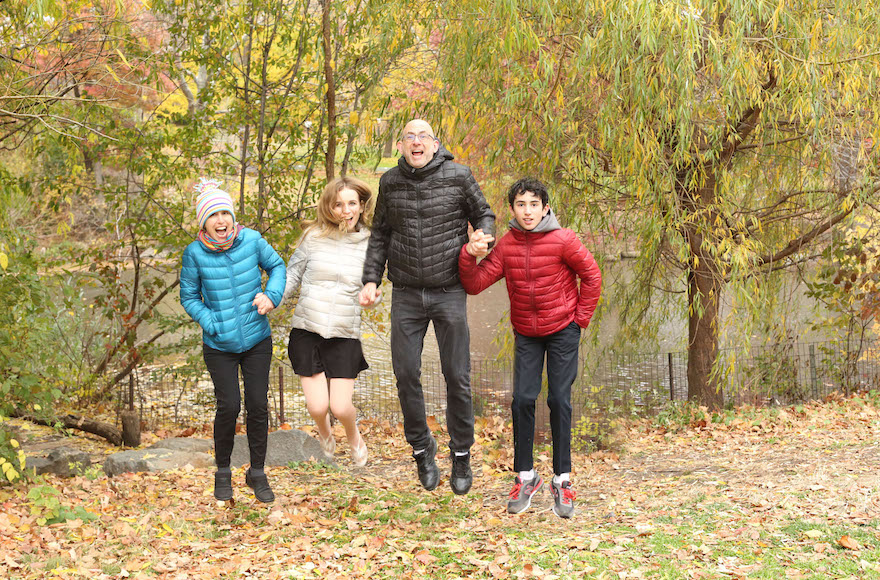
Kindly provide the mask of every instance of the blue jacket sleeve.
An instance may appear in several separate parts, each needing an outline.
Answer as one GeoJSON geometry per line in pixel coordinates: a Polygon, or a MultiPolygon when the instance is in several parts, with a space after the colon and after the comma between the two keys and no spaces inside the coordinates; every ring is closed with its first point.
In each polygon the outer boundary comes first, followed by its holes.
{"type": "Polygon", "coordinates": [[[213,313],[203,302],[201,291],[201,281],[198,267],[191,250],[189,246],[184,251],[180,276],[180,300],[184,309],[194,321],[198,323],[207,334],[212,335],[216,334],[216,328],[213,313]]]}
{"type": "Polygon", "coordinates": [[[267,272],[269,276],[264,293],[272,302],[277,307],[281,304],[286,284],[286,269],[284,261],[265,239],[261,238],[259,241],[259,264],[262,269],[267,272]]]}

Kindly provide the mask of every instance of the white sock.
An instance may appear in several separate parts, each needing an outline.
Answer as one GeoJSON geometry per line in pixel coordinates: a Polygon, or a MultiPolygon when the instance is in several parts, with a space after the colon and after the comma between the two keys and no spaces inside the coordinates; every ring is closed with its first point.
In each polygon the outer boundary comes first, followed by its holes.
{"type": "Polygon", "coordinates": [[[534,467],[531,471],[522,471],[518,473],[519,478],[521,482],[529,481],[535,478],[536,474],[534,467]]]}
{"type": "Polygon", "coordinates": [[[557,485],[561,485],[562,483],[566,481],[570,481],[570,473],[565,473],[558,475],[554,475],[553,479],[553,483],[557,485]]]}
{"type": "Polygon", "coordinates": [[[413,451],[413,455],[419,455],[426,452],[426,449],[421,449],[419,450],[415,450],[413,451]]]}
{"type": "Polygon", "coordinates": [[[462,452],[458,451],[457,451],[453,453],[456,455],[454,456],[462,457],[460,456],[465,456],[469,455],[469,452],[467,451],[462,452]]]}

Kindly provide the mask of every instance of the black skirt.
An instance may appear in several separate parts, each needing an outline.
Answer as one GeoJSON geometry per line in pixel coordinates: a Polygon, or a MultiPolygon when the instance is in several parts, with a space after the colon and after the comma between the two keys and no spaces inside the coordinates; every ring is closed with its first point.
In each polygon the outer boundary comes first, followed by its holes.
{"type": "Polygon", "coordinates": [[[363,354],[362,346],[359,339],[345,338],[324,338],[315,333],[301,329],[293,328],[290,333],[288,348],[288,352],[294,371],[297,375],[310,377],[323,372],[328,379],[335,378],[355,379],[360,372],[369,368],[363,354]]]}

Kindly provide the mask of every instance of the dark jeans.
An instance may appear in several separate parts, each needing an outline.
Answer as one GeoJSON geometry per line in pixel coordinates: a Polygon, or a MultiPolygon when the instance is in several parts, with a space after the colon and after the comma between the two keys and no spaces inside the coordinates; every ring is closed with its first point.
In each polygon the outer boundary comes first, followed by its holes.
{"type": "Polygon", "coordinates": [[[556,475],[571,472],[571,387],[578,373],[578,349],[580,338],[580,328],[573,321],[569,326],[553,334],[542,337],[528,337],[515,332],[514,390],[511,406],[513,422],[514,444],[514,472],[533,470],[533,451],[535,428],[535,406],[542,387],[542,372],[546,355],[548,386],[547,404],[549,408],[553,449],[553,468],[556,475]]]}
{"type": "Polygon", "coordinates": [[[247,435],[251,467],[259,469],[264,467],[267,447],[268,425],[268,408],[267,401],[270,363],[272,354],[272,338],[266,338],[248,351],[241,353],[230,353],[218,350],[203,344],[203,356],[213,382],[217,406],[214,424],[214,442],[217,467],[229,467],[234,443],[236,421],[241,410],[241,399],[238,368],[241,367],[244,384],[247,435]]]}
{"type": "Polygon", "coordinates": [[[461,286],[435,289],[395,287],[392,296],[391,319],[391,342],[392,360],[404,422],[405,437],[414,450],[427,448],[431,435],[427,423],[423,391],[420,379],[423,345],[429,321],[433,324],[439,347],[442,371],[446,382],[447,394],[446,417],[452,451],[468,451],[474,442],[474,421],[470,380],[470,354],[465,291],[461,286]]]}

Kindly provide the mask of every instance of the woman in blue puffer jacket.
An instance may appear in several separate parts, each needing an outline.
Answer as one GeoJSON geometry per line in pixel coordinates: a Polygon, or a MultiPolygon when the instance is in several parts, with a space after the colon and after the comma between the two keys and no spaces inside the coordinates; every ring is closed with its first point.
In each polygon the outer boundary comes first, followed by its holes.
{"type": "Polygon", "coordinates": [[[196,203],[199,230],[198,239],[185,248],[180,278],[180,299],[185,310],[203,329],[203,356],[213,382],[217,406],[214,424],[214,443],[217,468],[214,491],[215,498],[224,502],[233,498],[230,467],[236,424],[241,405],[238,370],[240,365],[243,378],[250,463],[245,480],[259,501],[268,503],[275,500],[264,470],[268,431],[268,385],[272,348],[271,331],[266,315],[281,303],[286,281],[285,264],[275,250],[255,231],[236,223],[232,201],[229,195],[218,188],[220,182],[203,179],[194,187],[199,194],[196,203]],[[268,273],[269,279],[263,292],[261,270],[268,273]]]}

